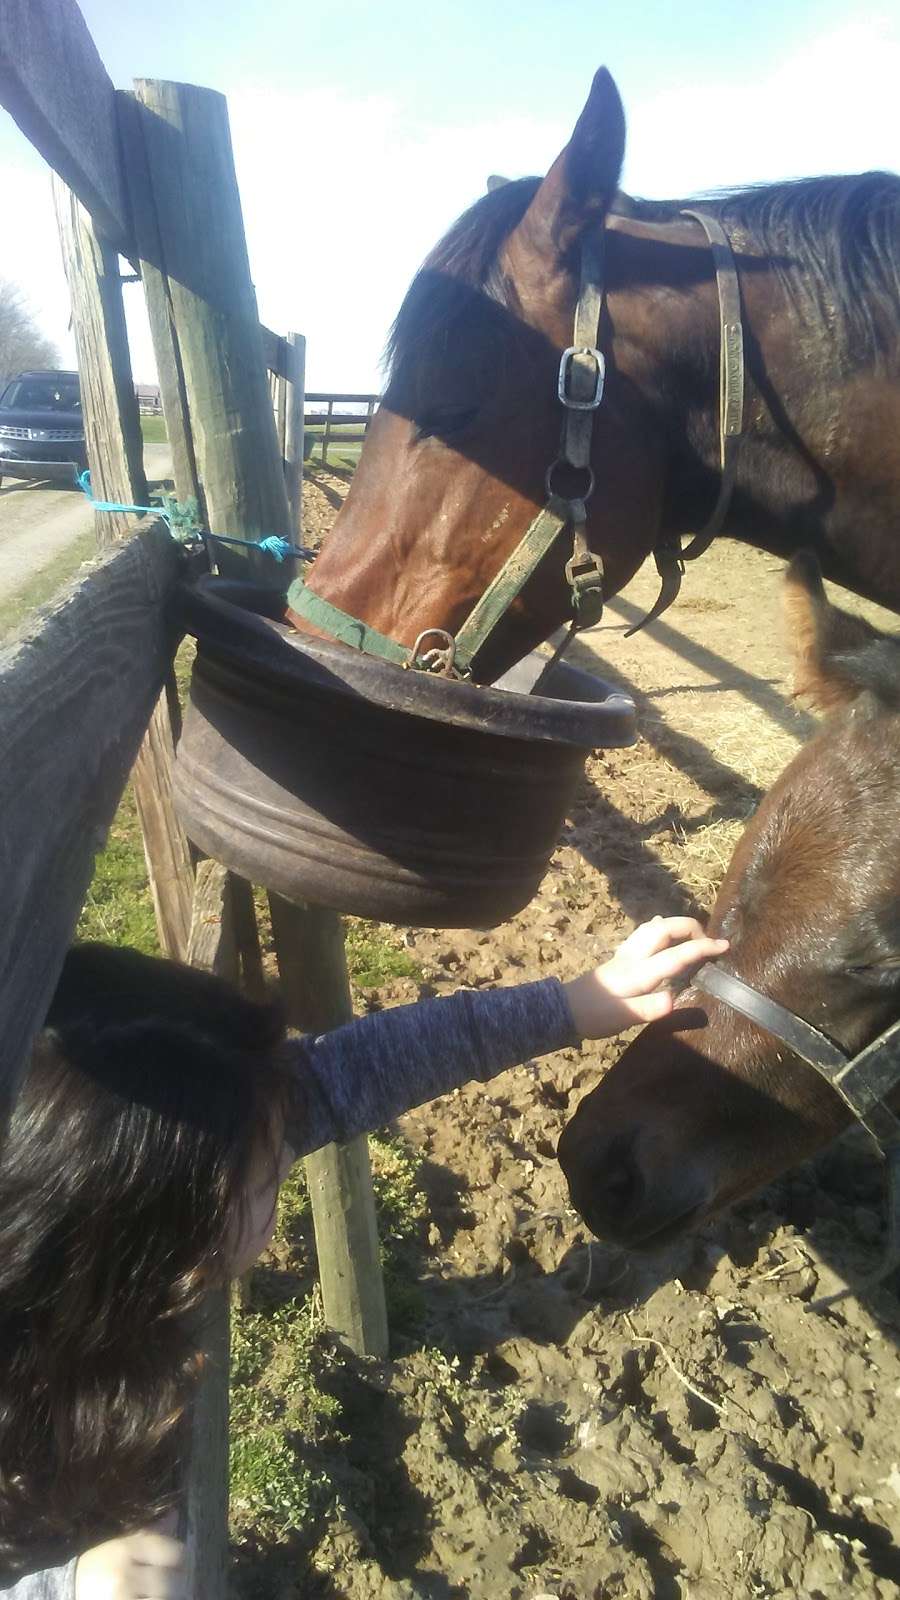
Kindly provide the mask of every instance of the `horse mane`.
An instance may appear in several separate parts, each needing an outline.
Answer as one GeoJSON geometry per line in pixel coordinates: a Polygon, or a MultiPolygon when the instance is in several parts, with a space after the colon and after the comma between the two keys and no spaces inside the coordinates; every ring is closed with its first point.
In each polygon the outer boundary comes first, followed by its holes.
{"type": "Polygon", "coordinates": [[[829,670],[839,674],[850,684],[861,692],[868,692],[875,710],[895,714],[900,710],[900,636],[886,636],[868,642],[859,649],[837,654],[829,659],[829,670]]]}
{"type": "Polygon", "coordinates": [[[684,207],[701,208],[717,216],[740,247],[769,258],[783,286],[803,316],[815,326],[824,327],[837,344],[842,360],[850,369],[876,363],[883,357],[900,309],[900,176],[876,170],[868,173],[798,179],[740,189],[714,190],[686,199],[659,202],[620,196],[613,210],[649,222],[673,220],[684,207]]]}
{"type": "MultiPolygon", "coordinates": [[[[679,200],[652,201],[619,194],[611,210],[647,222],[673,221],[684,207],[701,207],[718,216],[744,251],[768,257],[799,313],[814,327],[826,329],[843,365],[851,369],[880,364],[896,326],[900,307],[900,176],[878,171],[855,175],[809,178],[706,193],[679,200]]],[[[391,331],[386,351],[387,370],[393,375],[401,358],[447,326],[477,291],[511,310],[509,288],[499,267],[500,246],[524,215],[542,180],[531,177],[509,182],[486,193],[458,219],[431,252],[410,286],[391,331]]]]}

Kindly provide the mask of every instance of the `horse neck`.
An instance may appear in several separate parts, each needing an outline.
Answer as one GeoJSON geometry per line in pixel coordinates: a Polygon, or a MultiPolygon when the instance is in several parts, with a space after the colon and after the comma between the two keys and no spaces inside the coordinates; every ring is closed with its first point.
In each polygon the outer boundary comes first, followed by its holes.
{"type": "MultiPolygon", "coordinates": [[[[737,485],[724,527],[727,533],[787,556],[805,542],[820,543],[830,529],[837,534],[846,519],[859,515],[851,486],[862,476],[852,460],[861,428],[856,411],[861,386],[872,374],[846,372],[824,319],[818,328],[804,320],[771,262],[747,241],[734,237],[735,260],[741,291],[746,379],[743,435],[737,485]]],[[[720,468],[719,407],[720,316],[710,251],[697,243],[697,225],[681,219],[646,225],[615,218],[612,227],[610,309],[620,344],[638,351],[643,381],[667,439],[668,478],[660,532],[688,534],[704,526],[717,497],[720,468]]],[[[893,406],[897,405],[896,377],[884,380],[893,406]]]]}

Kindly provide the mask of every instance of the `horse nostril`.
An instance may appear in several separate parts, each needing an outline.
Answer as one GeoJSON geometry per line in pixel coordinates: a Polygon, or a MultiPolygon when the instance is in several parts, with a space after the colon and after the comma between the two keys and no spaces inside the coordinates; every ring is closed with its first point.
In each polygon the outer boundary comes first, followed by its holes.
{"type": "Polygon", "coordinates": [[[589,1225],[600,1237],[615,1236],[628,1229],[629,1224],[640,1210],[645,1198],[646,1184],[637,1159],[634,1138],[620,1136],[611,1143],[601,1143],[595,1147],[577,1173],[570,1174],[573,1203],[589,1225]]]}
{"type": "Polygon", "coordinates": [[[638,1199],[640,1191],[643,1187],[641,1179],[633,1160],[629,1161],[621,1159],[607,1167],[598,1186],[603,1189],[612,1205],[620,1211],[630,1210],[638,1199]]]}

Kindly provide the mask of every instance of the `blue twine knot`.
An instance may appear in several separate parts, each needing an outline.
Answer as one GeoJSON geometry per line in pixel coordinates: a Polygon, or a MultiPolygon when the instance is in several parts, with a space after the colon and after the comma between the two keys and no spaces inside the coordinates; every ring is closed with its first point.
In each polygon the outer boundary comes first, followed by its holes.
{"type": "Polygon", "coordinates": [[[271,535],[252,540],[203,531],[195,498],[181,503],[171,496],[163,496],[159,502],[145,506],[97,500],[91,495],[90,470],[75,474],[77,484],[96,511],[157,515],[165,522],[171,535],[176,541],[185,545],[206,540],[256,549],[274,558],[279,564],[293,556],[308,562],[313,560],[316,552],[306,547],[297,546],[281,536],[271,535]]]}

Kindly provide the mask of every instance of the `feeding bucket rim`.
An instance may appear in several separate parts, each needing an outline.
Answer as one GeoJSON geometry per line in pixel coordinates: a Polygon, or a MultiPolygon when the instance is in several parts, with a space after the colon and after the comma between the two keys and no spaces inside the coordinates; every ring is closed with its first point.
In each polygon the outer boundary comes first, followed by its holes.
{"type": "Polygon", "coordinates": [[[584,749],[626,746],[635,739],[635,704],[629,696],[611,684],[563,663],[554,669],[551,681],[568,691],[567,697],[527,694],[409,670],[334,642],[294,633],[283,623],[284,597],[280,592],[209,575],[179,585],[175,594],[176,622],[197,639],[201,654],[220,659],[254,677],[277,681],[283,688],[366,701],[389,710],[505,738],[568,744],[584,749]]]}

